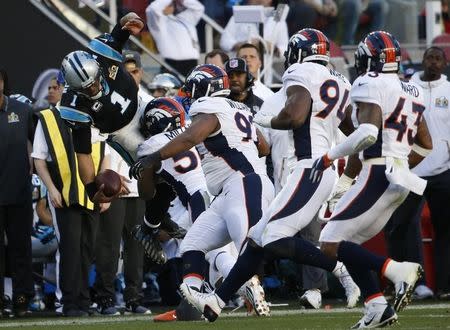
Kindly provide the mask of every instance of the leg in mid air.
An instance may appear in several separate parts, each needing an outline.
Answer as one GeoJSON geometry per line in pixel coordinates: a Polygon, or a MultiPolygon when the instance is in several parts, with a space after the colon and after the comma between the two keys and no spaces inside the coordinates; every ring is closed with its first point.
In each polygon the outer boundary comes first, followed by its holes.
{"type": "Polygon", "coordinates": [[[422,275],[423,270],[419,264],[406,262],[401,263],[385,257],[378,256],[368,251],[360,245],[374,236],[382,229],[400,202],[404,200],[408,191],[400,186],[390,184],[385,175],[385,165],[364,165],[357,181],[343,197],[338,202],[331,218],[322,231],[320,236],[321,248],[325,254],[344,263],[352,277],[361,289],[365,302],[365,315],[354,327],[382,326],[393,323],[397,320],[396,312],[401,311],[409,304],[415,283],[422,275]],[[396,295],[393,309],[387,302],[380,289],[378,282],[370,271],[374,271],[395,283],[396,295]],[[371,184],[366,184],[370,178],[371,184]]]}

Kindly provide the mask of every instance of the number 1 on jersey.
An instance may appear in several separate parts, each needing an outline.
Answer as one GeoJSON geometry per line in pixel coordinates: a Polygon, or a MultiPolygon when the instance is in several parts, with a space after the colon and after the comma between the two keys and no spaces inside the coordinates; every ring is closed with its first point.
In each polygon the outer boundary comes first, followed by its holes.
{"type": "Polygon", "coordinates": [[[111,95],[111,103],[114,104],[119,104],[122,110],[121,109],[121,114],[123,114],[127,109],[131,102],[131,99],[127,99],[125,98],[115,91],[113,91],[111,95]]]}

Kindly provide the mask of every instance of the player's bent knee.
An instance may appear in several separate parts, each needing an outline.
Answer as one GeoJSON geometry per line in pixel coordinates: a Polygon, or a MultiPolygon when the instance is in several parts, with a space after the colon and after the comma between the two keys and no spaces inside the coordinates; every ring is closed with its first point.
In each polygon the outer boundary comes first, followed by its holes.
{"type": "Polygon", "coordinates": [[[326,242],[322,242],[320,248],[322,252],[326,255],[331,258],[336,258],[337,256],[337,252],[339,245],[339,243],[326,242]]]}

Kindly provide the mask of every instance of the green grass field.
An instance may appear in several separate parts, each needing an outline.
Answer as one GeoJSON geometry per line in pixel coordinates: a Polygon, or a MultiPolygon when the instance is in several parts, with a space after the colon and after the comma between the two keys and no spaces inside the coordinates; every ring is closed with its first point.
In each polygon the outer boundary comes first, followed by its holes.
{"type": "MultiPolygon", "coordinates": [[[[79,330],[86,329],[106,330],[123,329],[150,329],[154,330],[165,329],[169,330],[225,329],[229,330],[244,329],[270,330],[283,329],[348,329],[361,318],[362,309],[347,310],[343,308],[322,310],[277,309],[273,308],[271,317],[267,318],[247,317],[244,312],[224,313],[215,323],[199,322],[185,322],[157,323],[153,322],[151,317],[140,316],[102,317],[98,316],[80,319],[56,318],[33,318],[21,320],[14,319],[6,320],[0,320],[0,328],[17,329],[75,329],[79,330]]],[[[396,329],[450,329],[450,303],[445,304],[418,304],[411,306],[399,315],[399,322],[392,327],[396,329]]]]}

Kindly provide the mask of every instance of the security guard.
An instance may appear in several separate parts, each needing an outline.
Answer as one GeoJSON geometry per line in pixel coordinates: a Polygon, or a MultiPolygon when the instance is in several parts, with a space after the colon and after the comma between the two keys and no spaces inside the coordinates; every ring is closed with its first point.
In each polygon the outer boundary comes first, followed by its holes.
{"type": "MultiPolygon", "coordinates": [[[[60,288],[62,293],[63,311],[64,316],[88,316],[87,312],[90,302],[88,283],[88,271],[93,259],[94,244],[99,214],[99,207],[90,201],[78,173],[78,166],[70,130],[61,118],[59,112],[55,107],[39,112],[39,120],[36,130],[32,156],[35,162],[37,172],[48,189],[49,204],[52,214],[57,237],[59,242],[59,270],[60,288]]],[[[105,146],[103,142],[92,143],[92,154],[95,172],[99,171],[105,152],[105,146]]]]}

